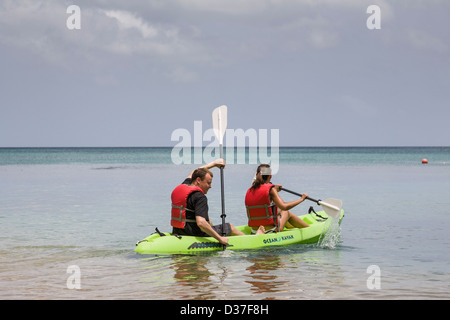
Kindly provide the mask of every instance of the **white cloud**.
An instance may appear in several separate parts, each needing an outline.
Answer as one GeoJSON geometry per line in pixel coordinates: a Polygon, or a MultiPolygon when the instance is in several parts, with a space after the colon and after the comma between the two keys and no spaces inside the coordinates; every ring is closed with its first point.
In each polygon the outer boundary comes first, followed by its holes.
{"type": "Polygon", "coordinates": [[[40,1],[36,0],[4,0],[0,10],[0,42],[30,49],[42,55],[52,62],[59,55],[61,60],[77,51],[80,55],[84,52],[90,59],[106,52],[123,55],[140,54],[148,55],[149,59],[171,59],[195,63],[215,63],[219,61],[229,61],[244,54],[257,55],[261,54],[261,49],[279,46],[282,41],[290,42],[289,37],[305,37],[308,41],[302,42],[321,49],[338,44],[339,32],[329,17],[325,19],[328,7],[361,7],[360,0],[335,1],[331,0],[301,1],[293,2],[289,0],[193,0],[152,1],[147,3],[131,1],[125,4],[121,1],[92,1],[79,5],[81,9],[82,30],[69,32],[65,26],[65,21],[68,16],[63,2],[55,0],[40,1]],[[308,15],[307,8],[322,6],[326,6],[323,10],[325,15],[317,17],[308,15]],[[222,50],[224,42],[229,47],[242,47],[246,44],[246,50],[234,51],[222,50]],[[285,34],[279,32],[277,37],[267,37],[266,32],[276,35],[278,31],[292,31],[285,34]],[[230,21],[229,17],[239,16],[238,20],[230,21]],[[285,26],[295,26],[291,30],[285,26]],[[306,30],[308,35],[301,34],[306,30]]]}
{"type": "Polygon", "coordinates": [[[253,14],[261,11],[267,8],[269,3],[274,1],[256,0],[212,0],[177,0],[178,4],[187,10],[194,11],[212,12],[232,15],[253,14]]]}
{"type": "Polygon", "coordinates": [[[188,68],[180,67],[176,67],[164,73],[165,76],[173,81],[177,83],[185,83],[194,82],[198,80],[198,76],[196,72],[186,69],[188,68]]]}
{"type": "MultiPolygon", "coordinates": [[[[0,6],[0,42],[11,46],[23,48],[39,55],[51,63],[63,65],[68,61],[76,60],[87,68],[98,68],[118,59],[139,58],[160,68],[165,76],[184,81],[197,79],[200,75],[193,72],[197,66],[224,66],[274,54],[313,49],[331,49],[340,45],[346,33],[352,27],[356,36],[361,36],[365,29],[366,9],[369,4],[379,4],[382,10],[382,26],[389,19],[393,18],[393,6],[385,0],[201,0],[106,1],[94,0],[80,3],[82,24],[81,30],[67,30],[66,25],[68,3],[57,0],[3,0],[0,6]]],[[[427,34],[411,31],[408,39],[415,47],[432,49],[442,52],[449,49],[444,42],[427,34]]]]}
{"type": "Polygon", "coordinates": [[[199,32],[193,29],[192,34],[185,32],[181,35],[176,21],[169,21],[165,23],[153,24],[137,14],[124,10],[116,10],[113,5],[107,9],[100,9],[95,2],[80,5],[81,11],[81,30],[67,30],[66,21],[69,16],[66,11],[67,7],[61,1],[51,0],[43,1],[33,0],[5,0],[0,6],[0,42],[9,46],[18,47],[38,55],[51,64],[62,66],[75,61],[80,64],[87,64],[94,63],[94,69],[105,63],[116,55],[120,56],[137,54],[150,61],[161,62],[175,61],[180,62],[209,62],[212,56],[204,45],[196,40],[195,34],[199,32]]]}
{"type": "Polygon", "coordinates": [[[333,31],[329,30],[324,31],[320,30],[313,30],[309,35],[309,41],[313,46],[314,47],[323,49],[328,48],[335,46],[338,42],[339,37],[337,33],[333,31]]]}
{"type": "Polygon", "coordinates": [[[438,53],[447,53],[449,48],[447,43],[439,38],[428,33],[422,30],[408,30],[407,35],[407,39],[410,44],[416,48],[428,51],[432,51],[438,53]]]}
{"type": "Polygon", "coordinates": [[[107,16],[111,18],[115,18],[118,22],[121,29],[136,29],[141,33],[144,38],[155,38],[158,34],[158,30],[144,22],[141,18],[137,17],[131,13],[126,11],[116,10],[105,10],[104,12],[107,16]]]}
{"type": "MultiPolygon", "coordinates": [[[[0,42],[10,46],[24,48],[40,55],[45,56],[50,60],[60,60],[59,53],[54,50],[57,44],[53,41],[53,37],[58,34],[58,19],[64,18],[66,8],[56,3],[49,3],[41,1],[33,1],[29,0],[17,1],[13,1],[5,0],[0,7],[0,42]]],[[[64,24],[60,24],[65,26],[65,20],[62,20],[64,24]]]]}

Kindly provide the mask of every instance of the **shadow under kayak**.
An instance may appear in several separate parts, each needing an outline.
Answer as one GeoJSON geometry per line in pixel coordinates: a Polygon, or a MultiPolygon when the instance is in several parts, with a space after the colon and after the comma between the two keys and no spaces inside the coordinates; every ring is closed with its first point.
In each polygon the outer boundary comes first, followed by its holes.
{"type": "MultiPolygon", "coordinates": [[[[251,235],[251,228],[245,225],[235,227],[247,235],[242,236],[229,236],[229,245],[226,250],[244,250],[264,248],[274,246],[298,244],[309,244],[318,242],[321,235],[326,233],[330,224],[325,222],[330,219],[324,211],[314,212],[299,216],[303,220],[310,225],[306,228],[301,228],[285,229],[281,232],[258,235],[251,235]]],[[[192,254],[216,251],[222,251],[223,247],[217,240],[211,237],[181,236],[168,233],[156,232],[136,244],[135,252],[142,254],[192,254]]],[[[341,223],[344,216],[343,208],[338,222],[341,223]]]]}

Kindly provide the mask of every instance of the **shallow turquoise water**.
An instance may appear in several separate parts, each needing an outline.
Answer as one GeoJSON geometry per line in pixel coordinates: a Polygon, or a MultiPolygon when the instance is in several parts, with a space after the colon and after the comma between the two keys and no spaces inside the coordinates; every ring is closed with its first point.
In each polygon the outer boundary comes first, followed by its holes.
{"type": "MultiPolygon", "coordinates": [[[[450,242],[448,235],[450,199],[450,148],[280,148],[280,170],[272,181],[315,198],[338,198],[343,200],[345,216],[341,226],[341,242],[333,250],[315,245],[282,247],[276,250],[235,252],[227,251],[208,255],[159,257],[134,254],[134,244],[158,228],[163,231],[170,231],[168,216],[171,190],[194,168],[195,164],[175,166],[170,160],[170,148],[131,148],[67,149],[0,149],[0,253],[0,298],[5,299],[231,299],[395,299],[450,298],[450,258],[447,252],[450,242]],[[77,265],[81,272],[80,289],[68,289],[68,266],[77,265]],[[372,274],[367,272],[370,265],[377,265],[381,272],[379,289],[369,289],[368,280],[372,274]],[[426,157],[430,161],[427,166],[419,162],[426,157]]],[[[234,164],[230,160],[225,172],[225,193],[227,220],[237,225],[246,223],[243,198],[254,174],[255,164],[234,164]]],[[[216,224],[220,222],[220,185],[217,174],[208,196],[211,217],[216,224]]],[[[292,210],[302,215],[313,203],[305,202],[292,210]]],[[[292,195],[282,194],[285,200],[294,199],[292,195]]]]}

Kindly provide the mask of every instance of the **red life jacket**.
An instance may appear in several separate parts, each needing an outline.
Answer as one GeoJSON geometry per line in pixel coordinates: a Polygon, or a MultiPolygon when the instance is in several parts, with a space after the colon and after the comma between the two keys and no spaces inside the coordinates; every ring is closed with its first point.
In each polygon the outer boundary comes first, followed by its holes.
{"type": "Polygon", "coordinates": [[[187,222],[196,222],[196,219],[186,219],[186,211],[194,212],[195,211],[187,208],[187,202],[188,196],[192,193],[196,191],[200,191],[203,193],[202,189],[196,186],[192,186],[184,184],[181,184],[174,189],[171,195],[172,206],[171,215],[171,226],[182,229],[184,228],[187,222]]]}
{"type": "Polygon", "coordinates": [[[266,184],[262,184],[259,188],[255,189],[248,189],[245,199],[245,204],[247,212],[248,220],[248,226],[253,227],[257,227],[261,225],[277,225],[278,220],[277,215],[278,211],[276,206],[270,200],[269,194],[270,190],[274,185],[270,183],[266,184]]]}

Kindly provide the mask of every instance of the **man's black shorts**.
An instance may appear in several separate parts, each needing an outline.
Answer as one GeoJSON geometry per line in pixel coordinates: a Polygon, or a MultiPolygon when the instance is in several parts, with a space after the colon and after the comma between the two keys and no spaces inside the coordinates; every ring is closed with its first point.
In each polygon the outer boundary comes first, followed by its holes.
{"type": "MultiPolygon", "coordinates": [[[[195,236],[205,237],[209,237],[209,235],[203,232],[199,233],[193,233],[191,230],[190,226],[186,223],[186,228],[184,229],[173,228],[173,229],[172,233],[180,235],[195,236]]],[[[222,229],[222,224],[218,224],[220,225],[215,225],[211,227],[221,236],[223,236],[222,229]]],[[[225,223],[225,236],[230,236],[231,234],[231,227],[230,223],[225,223]]]]}
{"type": "MultiPolygon", "coordinates": [[[[215,225],[211,227],[220,235],[223,236],[222,228],[222,224],[218,224],[220,225],[215,225]]],[[[225,236],[230,236],[231,234],[231,225],[229,223],[225,223],[224,228],[225,226],[225,236]]],[[[207,234],[206,236],[208,236],[207,234]]]]}

